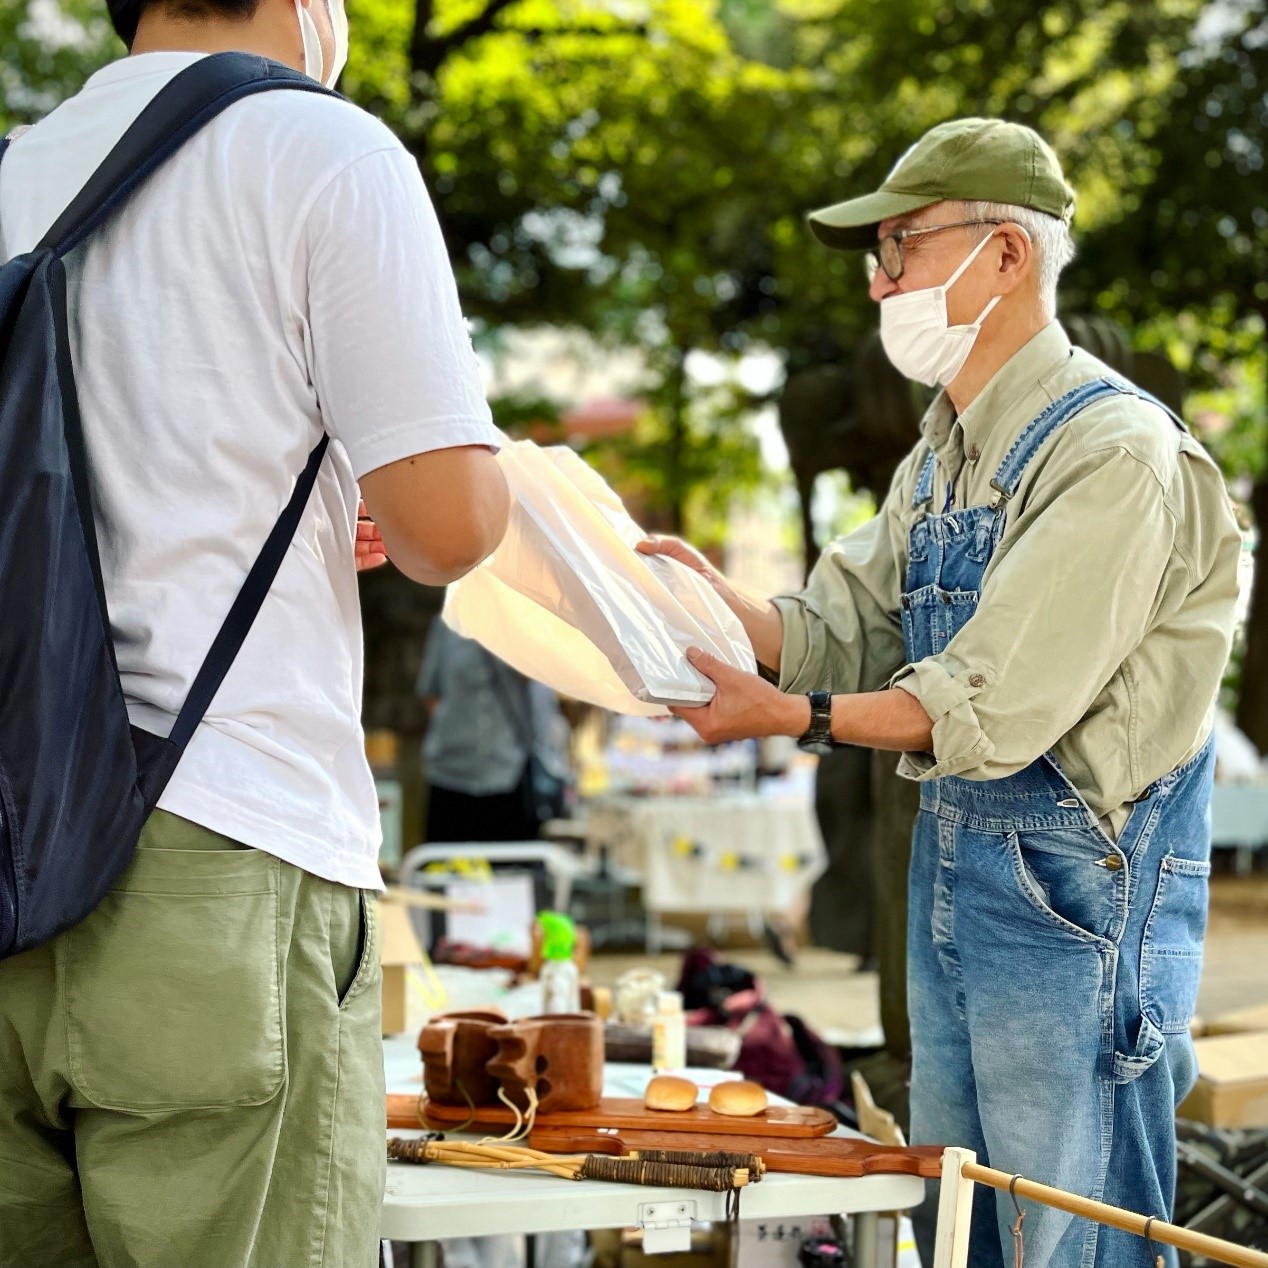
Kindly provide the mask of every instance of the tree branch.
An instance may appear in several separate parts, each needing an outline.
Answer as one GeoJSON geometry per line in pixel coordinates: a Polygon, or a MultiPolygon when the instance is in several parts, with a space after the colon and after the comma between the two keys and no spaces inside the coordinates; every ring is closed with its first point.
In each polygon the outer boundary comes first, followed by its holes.
{"type": "Polygon", "coordinates": [[[497,19],[517,0],[489,0],[482,12],[442,36],[432,37],[427,34],[435,0],[416,0],[416,21],[411,50],[412,69],[434,77],[446,59],[459,48],[497,29],[497,19]],[[426,21],[421,20],[426,10],[426,21]]]}

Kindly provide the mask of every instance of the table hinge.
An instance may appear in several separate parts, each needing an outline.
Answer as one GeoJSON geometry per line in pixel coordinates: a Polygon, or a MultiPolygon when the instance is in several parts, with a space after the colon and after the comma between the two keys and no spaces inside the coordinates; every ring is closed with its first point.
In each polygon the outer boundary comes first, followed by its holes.
{"type": "Polygon", "coordinates": [[[676,1253],[689,1251],[691,1243],[691,1226],[696,1213],[695,1201],[673,1201],[641,1204],[639,1208],[639,1222],[643,1232],[643,1249],[646,1254],[676,1253]]]}

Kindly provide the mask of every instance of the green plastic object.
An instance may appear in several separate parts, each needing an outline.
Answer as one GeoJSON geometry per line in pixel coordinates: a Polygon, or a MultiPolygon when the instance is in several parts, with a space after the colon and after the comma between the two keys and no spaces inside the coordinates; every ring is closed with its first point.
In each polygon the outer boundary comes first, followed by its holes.
{"type": "Polygon", "coordinates": [[[576,940],[576,932],[574,922],[566,915],[558,912],[548,911],[539,913],[537,918],[543,936],[542,951],[543,959],[547,961],[572,960],[576,940]]]}

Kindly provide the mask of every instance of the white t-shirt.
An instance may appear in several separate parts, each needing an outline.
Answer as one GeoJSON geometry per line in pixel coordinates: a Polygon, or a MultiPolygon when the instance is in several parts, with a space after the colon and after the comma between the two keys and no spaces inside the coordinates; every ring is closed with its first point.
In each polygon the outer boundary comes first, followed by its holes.
{"type": "MultiPolygon", "coordinates": [[[[122,682],[133,723],[166,736],[215,634],[324,428],[333,439],[300,527],[248,639],[158,804],[165,809],[340,883],[378,887],[378,803],[360,726],[363,653],[353,547],[360,475],[419,452],[458,445],[498,445],[437,220],[414,162],[384,125],[346,102],[283,89],[236,102],[191,140],[68,263],[73,354],[90,463],[106,593],[122,682]]],[[[158,89],[199,55],[156,52],[117,61],[10,147],[0,167],[0,259],[31,250],[158,89]]]]}

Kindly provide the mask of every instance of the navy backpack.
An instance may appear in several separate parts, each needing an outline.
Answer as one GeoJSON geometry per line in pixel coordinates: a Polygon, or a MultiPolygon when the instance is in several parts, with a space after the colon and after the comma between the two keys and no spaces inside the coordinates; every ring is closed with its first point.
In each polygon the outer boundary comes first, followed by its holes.
{"type": "Polygon", "coordinates": [[[174,77],[139,116],[36,248],[0,268],[0,958],[32,948],[85,917],[131,862],[141,830],[244,641],[293,537],[316,479],[328,438],[317,444],[214,640],[168,737],[151,734],[130,725],[116,665],[92,515],[89,457],[85,450],[68,337],[65,256],[98,229],[157,168],[225,107],[253,93],[275,89],[326,92],[320,85],[294,71],[256,56],[227,52],[202,59],[174,77]]]}

